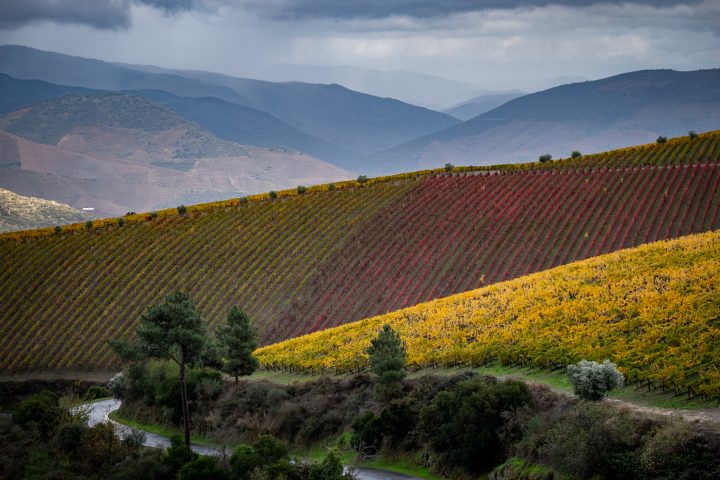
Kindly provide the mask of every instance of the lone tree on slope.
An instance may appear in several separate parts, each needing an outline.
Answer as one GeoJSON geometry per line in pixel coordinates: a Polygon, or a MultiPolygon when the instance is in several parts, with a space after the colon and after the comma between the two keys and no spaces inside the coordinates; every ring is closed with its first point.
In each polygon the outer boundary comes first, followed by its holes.
{"type": "Polygon", "coordinates": [[[379,398],[384,401],[388,401],[394,397],[399,393],[401,382],[406,374],[405,368],[406,364],[406,349],[404,343],[401,339],[399,333],[394,330],[390,325],[386,324],[375,339],[372,340],[371,345],[367,350],[371,370],[378,378],[376,392],[379,398]]]}
{"type": "Polygon", "coordinates": [[[186,378],[186,367],[201,363],[208,352],[214,350],[208,335],[207,326],[187,293],[178,291],[166,297],[164,303],[150,307],[142,317],[136,331],[136,341],[120,340],[110,341],[112,347],[124,361],[140,361],[153,358],[173,360],[179,367],[179,378],[185,445],[190,446],[190,422],[186,378]]]}
{"type": "Polygon", "coordinates": [[[226,357],[222,367],[223,372],[233,376],[237,385],[239,376],[251,375],[258,367],[259,363],[252,353],[257,347],[257,332],[246,313],[238,307],[233,307],[228,314],[226,324],[220,327],[217,334],[219,342],[224,351],[226,357]]]}

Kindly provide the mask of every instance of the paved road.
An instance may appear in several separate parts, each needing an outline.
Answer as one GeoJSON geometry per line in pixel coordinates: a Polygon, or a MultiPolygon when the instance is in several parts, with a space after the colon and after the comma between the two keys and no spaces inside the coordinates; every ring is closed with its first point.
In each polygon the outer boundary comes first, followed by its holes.
{"type": "MultiPolygon", "coordinates": [[[[109,399],[82,405],[89,407],[89,419],[88,424],[92,426],[99,423],[109,422],[114,425],[119,435],[123,436],[127,435],[136,429],[120,424],[110,419],[108,416],[111,412],[118,409],[121,405],[121,401],[116,399],[109,399]]],[[[359,480],[422,480],[416,477],[413,477],[380,470],[355,468],[354,470],[359,480]]],[[[143,445],[156,448],[166,448],[170,446],[170,442],[168,438],[151,432],[142,431],[146,437],[143,445]]],[[[192,445],[192,450],[202,455],[215,456],[222,455],[222,451],[216,447],[201,445],[192,445]]]]}

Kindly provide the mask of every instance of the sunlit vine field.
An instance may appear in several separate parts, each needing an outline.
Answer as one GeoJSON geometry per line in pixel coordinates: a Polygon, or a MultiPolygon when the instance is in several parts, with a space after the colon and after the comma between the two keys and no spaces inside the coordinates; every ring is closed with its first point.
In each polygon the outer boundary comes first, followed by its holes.
{"type": "Polygon", "coordinates": [[[265,368],[302,371],[328,371],[347,372],[360,369],[367,364],[366,347],[385,323],[398,330],[406,344],[408,364],[418,367],[466,365],[482,365],[494,360],[513,365],[561,368],[580,359],[611,360],[617,363],[631,382],[647,382],[652,386],[709,398],[720,396],[720,230],[641,246],[574,263],[297,338],[259,349],[256,354],[265,368]]]}

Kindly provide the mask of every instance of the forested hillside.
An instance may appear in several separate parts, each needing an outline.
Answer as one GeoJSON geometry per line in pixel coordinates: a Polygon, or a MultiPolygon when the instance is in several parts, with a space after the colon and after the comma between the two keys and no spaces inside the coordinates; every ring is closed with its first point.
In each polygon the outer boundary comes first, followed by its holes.
{"type": "Polygon", "coordinates": [[[118,365],[106,340],[131,334],[142,311],[175,289],[188,289],[211,324],[221,322],[232,305],[242,305],[258,323],[264,344],[376,315],[615,250],[720,227],[720,136],[717,132],[567,161],[480,169],[458,168],[447,171],[424,172],[290,191],[192,207],[182,214],[175,210],[63,227],[60,233],[50,229],[0,236],[0,304],[0,370],[16,371],[47,369],[109,369],[118,365]]]}

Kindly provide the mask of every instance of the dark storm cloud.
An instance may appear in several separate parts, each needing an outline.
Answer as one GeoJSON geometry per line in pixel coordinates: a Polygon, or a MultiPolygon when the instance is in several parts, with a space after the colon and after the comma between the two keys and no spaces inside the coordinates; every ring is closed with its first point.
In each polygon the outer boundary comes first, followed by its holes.
{"type": "Polygon", "coordinates": [[[5,29],[17,28],[30,23],[41,21],[49,21],[58,23],[83,24],[100,29],[120,29],[127,28],[131,25],[130,12],[131,3],[145,4],[170,14],[185,10],[192,9],[194,4],[193,0],[0,0],[0,28],[5,29]]]}
{"type": "Polygon", "coordinates": [[[378,19],[393,16],[404,16],[418,18],[428,18],[494,9],[508,9],[542,7],[557,5],[572,7],[587,7],[600,4],[629,4],[668,7],[683,4],[698,4],[703,0],[444,0],[440,1],[436,0],[248,0],[243,3],[250,9],[265,17],[283,20],[314,18],[345,19],[378,19]]]}

